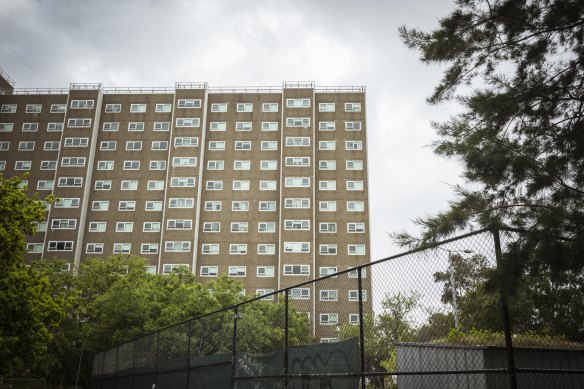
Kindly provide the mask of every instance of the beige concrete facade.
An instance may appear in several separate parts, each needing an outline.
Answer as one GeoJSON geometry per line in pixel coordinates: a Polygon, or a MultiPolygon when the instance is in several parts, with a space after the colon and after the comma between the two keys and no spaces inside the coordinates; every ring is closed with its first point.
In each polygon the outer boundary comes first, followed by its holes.
{"type": "MultiPolygon", "coordinates": [[[[204,83],[176,84],[175,88],[107,89],[98,84],[73,84],[67,90],[13,90],[11,80],[0,76],[0,167],[5,177],[27,173],[29,191],[43,197],[53,194],[61,200],[48,211],[47,222],[28,243],[27,261],[55,257],[67,259],[74,270],[84,258],[128,253],[148,258],[151,272],[168,273],[174,265],[187,266],[204,282],[225,274],[241,280],[247,294],[265,293],[368,262],[370,253],[365,94],[364,87],[319,88],[310,83],[285,84],[276,88],[210,88],[204,83]]],[[[358,314],[358,305],[350,296],[357,279],[343,275],[296,292],[298,308],[311,314],[316,336],[327,339],[336,337],[336,322],[322,323],[321,314],[337,314],[337,324],[347,323],[350,314],[358,314]],[[320,295],[326,282],[337,296],[320,295]]],[[[370,296],[370,274],[363,277],[363,287],[370,296]]]]}

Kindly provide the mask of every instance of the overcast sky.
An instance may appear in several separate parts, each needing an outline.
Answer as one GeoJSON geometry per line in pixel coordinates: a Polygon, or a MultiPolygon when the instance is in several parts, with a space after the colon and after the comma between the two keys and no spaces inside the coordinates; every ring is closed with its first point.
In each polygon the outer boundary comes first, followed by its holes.
{"type": "Polygon", "coordinates": [[[445,209],[453,195],[449,185],[460,182],[460,169],[456,161],[448,161],[434,155],[428,145],[437,137],[428,122],[447,119],[456,110],[455,106],[428,107],[425,100],[441,76],[441,69],[420,64],[417,53],[405,48],[398,36],[397,27],[403,25],[429,30],[452,8],[452,0],[378,0],[374,1],[318,0],[252,0],[238,1],[216,0],[152,1],[100,0],[0,0],[0,67],[12,77],[18,87],[67,87],[72,82],[101,82],[105,87],[128,86],[174,86],[174,82],[205,81],[211,86],[252,85],[280,86],[282,81],[315,81],[317,86],[364,85],[367,89],[368,144],[372,250],[372,260],[402,251],[389,240],[387,233],[401,230],[416,231],[411,219],[445,209]]]}

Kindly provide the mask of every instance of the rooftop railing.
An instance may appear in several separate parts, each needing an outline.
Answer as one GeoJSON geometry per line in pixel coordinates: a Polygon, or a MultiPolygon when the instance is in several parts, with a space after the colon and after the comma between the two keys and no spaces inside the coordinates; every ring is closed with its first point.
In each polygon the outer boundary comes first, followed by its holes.
{"type": "Polygon", "coordinates": [[[1,68],[0,69],[0,76],[3,77],[13,88],[15,85],[15,83],[9,75],[1,68]]]}
{"type": "Polygon", "coordinates": [[[69,93],[69,89],[63,88],[16,88],[11,91],[5,91],[8,96],[8,94],[17,95],[50,95],[65,94],[65,95],[69,93]]]}

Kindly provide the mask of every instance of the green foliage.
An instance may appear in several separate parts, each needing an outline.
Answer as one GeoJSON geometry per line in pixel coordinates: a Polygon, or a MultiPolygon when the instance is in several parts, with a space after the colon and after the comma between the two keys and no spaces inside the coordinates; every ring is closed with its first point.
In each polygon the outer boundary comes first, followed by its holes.
{"type": "Polygon", "coordinates": [[[582,102],[584,85],[584,2],[577,0],[536,0],[532,1],[496,0],[489,2],[477,0],[456,0],[453,12],[439,21],[439,27],[429,32],[401,27],[399,32],[407,46],[418,51],[423,63],[446,65],[444,76],[428,101],[435,104],[448,100],[457,100],[465,111],[446,122],[433,124],[440,138],[433,145],[435,153],[461,161],[464,167],[464,177],[474,190],[455,187],[457,198],[446,211],[417,221],[424,229],[419,239],[403,233],[393,235],[403,245],[424,245],[466,228],[479,226],[492,228],[507,225],[527,231],[508,248],[508,253],[492,281],[512,294],[517,280],[527,273],[560,277],[566,271],[581,272],[584,266],[584,106],[582,102]]]}
{"type": "MultiPolygon", "coordinates": [[[[446,338],[438,340],[435,342],[462,345],[491,346],[505,347],[505,342],[504,333],[485,329],[473,329],[466,331],[459,331],[452,329],[446,338]]],[[[584,345],[573,343],[560,336],[543,335],[530,331],[523,333],[514,334],[512,340],[514,347],[539,348],[550,348],[567,349],[584,350],[584,345]]]]}

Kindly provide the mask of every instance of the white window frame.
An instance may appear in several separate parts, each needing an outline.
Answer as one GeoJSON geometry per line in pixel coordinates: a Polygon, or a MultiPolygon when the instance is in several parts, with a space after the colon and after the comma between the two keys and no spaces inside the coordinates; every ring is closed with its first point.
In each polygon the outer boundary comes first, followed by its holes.
{"type": "Polygon", "coordinates": [[[319,112],[335,112],[335,103],[333,102],[326,102],[322,103],[319,103],[319,112]]]}
{"type": "Polygon", "coordinates": [[[257,266],[256,269],[256,276],[259,278],[271,278],[275,277],[274,266],[257,266]]]}
{"type": "Polygon", "coordinates": [[[283,275],[288,276],[310,276],[310,265],[308,264],[284,264],[283,269],[283,275]]]}

